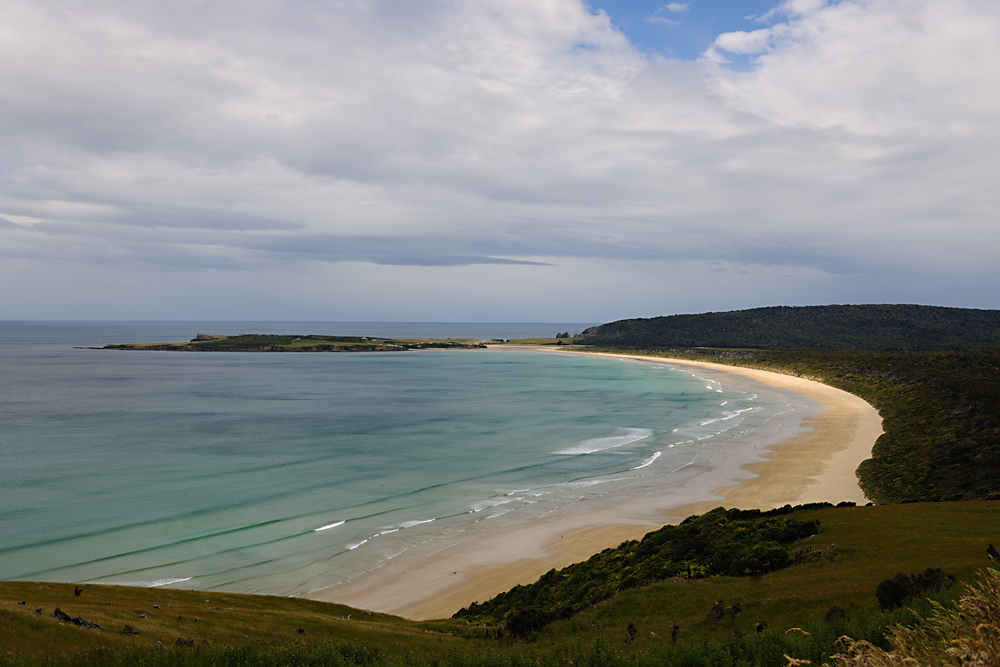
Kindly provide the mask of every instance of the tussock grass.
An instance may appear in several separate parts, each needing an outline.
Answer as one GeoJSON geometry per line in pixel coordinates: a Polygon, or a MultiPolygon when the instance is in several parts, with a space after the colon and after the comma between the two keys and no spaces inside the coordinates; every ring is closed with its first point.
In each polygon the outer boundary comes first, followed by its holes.
{"type": "Polygon", "coordinates": [[[915,627],[893,626],[887,641],[892,649],[883,650],[869,642],[845,636],[841,641],[847,652],[833,656],[832,663],[838,667],[902,667],[906,665],[925,665],[967,667],[991,667],[1000,664],[1000,572],[989,567],[982,573],[978,582],[966,586],[966,593],[960,600],[957,608],[948,609],[936,604],[928,622],[915,627]]]}

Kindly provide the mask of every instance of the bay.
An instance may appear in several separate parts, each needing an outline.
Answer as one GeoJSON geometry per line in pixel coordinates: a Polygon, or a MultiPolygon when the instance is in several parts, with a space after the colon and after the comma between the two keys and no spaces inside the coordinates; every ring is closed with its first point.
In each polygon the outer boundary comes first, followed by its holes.
{"type": "Polygon", "coordinates": [[[788,405],[781,396],[739,392],[665,364],[504,349],[332,354],[175,353],[74,349],[107,343],[181,341],[200,333],[317,333],[339,335],[516,338],[580,332],[584,324],[350,323],[0,322],[0,578],[128,583],[289,595],[310,593],[361,574],[421,543],[535,519],[565,510],[585,498],[616,497],[686,480],[726,448],[747,442],[788,405]]]}

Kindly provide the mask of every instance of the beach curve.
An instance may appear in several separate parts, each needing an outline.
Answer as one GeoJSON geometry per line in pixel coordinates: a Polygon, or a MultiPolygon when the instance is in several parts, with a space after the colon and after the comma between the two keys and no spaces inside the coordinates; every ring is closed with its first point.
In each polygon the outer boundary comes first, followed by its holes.
{"type": "Polygon", "coordinates": [[[446,539],[414,548],[376,569],[348,582],[308,595],[315,599],[331,601],[419,620],[447,617],[473,601],[484,601],[516,585],[530,583],[549,570],[586,559],[601,550],[644,535],[659,526],[720,506],[769,509],[787,504],[852,501],[861,504],[866,501],[855,472],[860,462],[870,457],[875,440],[882,434],[882,421],[877,411],[860,397],[812,380],[775,372],[707,362],[629,354],[545,350],[554,353],[585,354],[660,363],[709,375],[731,384],[763,383],[770,389],[801,397],[819,408],[791,417],[799,421],[792,437],[780,437],[753,452],[751,458],[730,456],[710,467],[713,474],[702,474],[655,497],[648,495],[535,520],[476,537],[446,539]],[[713,499],[686,503],[691,497],[713,499]]]}

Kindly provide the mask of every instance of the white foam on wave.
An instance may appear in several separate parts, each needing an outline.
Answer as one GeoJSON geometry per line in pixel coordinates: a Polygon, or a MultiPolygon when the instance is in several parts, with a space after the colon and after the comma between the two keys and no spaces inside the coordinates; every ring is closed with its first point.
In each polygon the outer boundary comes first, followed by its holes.
{"type": "Polygon", "coordinates": [[[366,539],[359,542],[346,545],[347,550],[353,550],[359,547],[364,544],[369,540],[367,539],[366,539]]]}
{"type": "Polygon", "coordinates": [[[514,499],[508,499],[493,499],[481,501],[472,504],[472,509],[470,513],[482,511],[493,507],[511,502],[514,499]]]}
{"type": "Polygon", "coordinates": [[[652,464],[655,460],[661,456],[661,452],[657,451],[648,459],[638,466],[634,467],[633,470],[637,470],[648,466],[652,464]]]}
{"type": "Polygon", "coordinates": [[[149,588],[160,587],[192,580],[190,576],[185,578],[168,578],[149,581],[129,581],[107,582],[86,582],[89,583],[104,585],[127,586],[149,588]]]}
{"type": "Polygon", "coordinates": [[[721,387],[721,383],[715,380],[705,378],[694,373],[691,373],[692,377],[702,381],[706,382],[705,388],[710,391],[713,391],[719,393],[724,393],[722,389],[716,387],[721,387]]]}
{"type": "Polygon", "coordinates": [[[747,408],[730,412],[724,412],[722,417],[721,417],[700,422],[700,425],[703,426],[722,421],[726,421],[737,417],[743,413],[758,409],[751,406],[751,408],[747,408]]]}
{"type": "Polygon", "coordinates": [[[609,480],[596,479],[598,480],[590,480],[575,482],[570,482],[557,485],[562,488],[577,489],[604,483],[609,480]]]}
{"type": "Polygon", "coordinates": [[[421,520],[415,520],[405,521],[398,525],[402,528],[408,528],[413,526],[432,522],[436,520],[432,518],[433,519],[421,520]]]}
{"type": "Polygon", "coordinates": [[[318,528],[313,531],[318,532],[330,529],[344,524],[347,520],[341,520],[341,521],[325,525],[318,528]]]}
{"type": "Polygon", "coordinates": [[[556,454],[567,455],[574,455],[587,454],[623,446],[644,439],[653,435],[653,431],[649,429],[639,428],[628,428],[628,433],[624,435],[601,438],[591,439],[572,447],[555,452],[556,454]]]}

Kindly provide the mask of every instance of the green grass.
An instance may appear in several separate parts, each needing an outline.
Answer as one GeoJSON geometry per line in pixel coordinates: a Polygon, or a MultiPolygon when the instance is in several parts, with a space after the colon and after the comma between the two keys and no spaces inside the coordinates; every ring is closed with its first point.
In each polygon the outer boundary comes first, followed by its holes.
{"type": "MultiPolygon", "coordinates": [[[[674,579],[623,592],[567,619],[546,626],[526,643],[506,637],[497,640],[495,628],[449,619],[417,623],[381,614],[370,616],[343,606],[300,599],[206,592],[85,585],[82,596],[73,596],[74,584],[0,582],[0,664],[215,664],[372,664],[528,665],[601,664],[734,664],[738,655],[749,665],[784,665],[780,651],[814,660],[835,652],[834,641],[843,633],[884,646],[884,631],[895,620],[915,622],[913,611],[881,612],[873,593],[879,582],[898,573],[913,573],[937,566],[967,582],[987,563],[986,544],[1000,542],[1000,502],[972,501],[824,509],[796,514],[796,519],[821,521],[821,533],[809,538],[824,555],[817,562],[794,566],[764,576],[742,578],[674,579]],[[741,603],[743,611],[735,620],[713,621],[706,616],[716,600],[741,603]],[[51,617],[55,607],[101,625],[101,631],[70,626],[51,617]],[[828,623],[823,619],[833,604],[845,608],[850,619],[828,623]],[[638,629],[633,645],[622,643],[630,622],[638,629]],[[174,647],[177,638],[194,639],[194,647],[174,647]],[[673,624],[681,626],[676,646],[669,641],[673,624]],[[765,637],[758,637],[754,625],[767,621],[765,637]],[[120,633],[126,623],[140,632],[139,636],[120,633]],[[806,630],[809,636],[784,631],[796,627],[806,630]]],[[[957,587],[936,596],[942,602],[954,601],[960,593],[957,587]]],[[[914,603],[921,616],[932,612],[927,600],[914,603]]]]}
{"type": "Polygon", "coordinates": [[[455,640],[449,635],[425,630],[417,624],[384,614],[366,615],[359,610],[339,605],[293,598],[209,592],[93,585],[83,585],[83,595],[74,596],[75,584],[35,582],[0,582],[0,662],[5,658],[50,659],[94,651],[100,648],[116,651],[130,648],[153,649],[174,644],[178,638],[192,639],[197,647],[274,646],[303,642],[348,641],[363,644],[376,641],[384,650],[404,652],[415,649],[440,651],[439,639],[455,640]],[[101,626],[100,630],[79,627],[56,620],[52,615],[56,606],[74,618],[78,616],[101,626]],[[139,632],[138,636],[122,634],[126,624],[139,632]]]}

